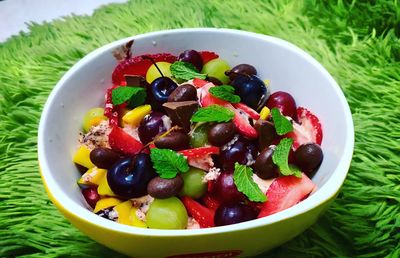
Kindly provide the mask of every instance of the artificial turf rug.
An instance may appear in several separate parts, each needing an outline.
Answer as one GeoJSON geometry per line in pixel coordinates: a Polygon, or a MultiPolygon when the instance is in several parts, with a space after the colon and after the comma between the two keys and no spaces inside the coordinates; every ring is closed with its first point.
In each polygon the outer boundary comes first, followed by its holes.
{"type": "Polygon", "coordinates": [[[120,255],[90,240],[67,222],[51,203],[46,194],[39,175],[36,150],[37,129],[41,110],[50,91],[65,72],[83,56],[98,47],[120,38],[156,30],[185,27],[225,27],[251,31],[276,36],[287,40],[303,48],[325,66],[341,86],[351,107],[356,131],[354,156],[348,176],[337,199],[315,225],[295,239],[258,257],[400,257],[400,33],[400,8],[397,1],[306,1],[288,0],[262,1],[172,1],[168,0],[158,1],[147,0],[107,6],[97,11],[90,17],[72,17],[49,24],[31,26],[31,33],[17,36],[0,45],[0,257],[24,256],[29,257],[116,257],[120,255]]]}

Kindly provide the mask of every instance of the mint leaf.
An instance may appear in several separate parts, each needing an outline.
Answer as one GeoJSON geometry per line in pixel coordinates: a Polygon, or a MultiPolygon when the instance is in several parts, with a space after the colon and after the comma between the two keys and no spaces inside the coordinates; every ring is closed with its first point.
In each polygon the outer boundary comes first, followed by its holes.
{"type": "Polygon", "coordinates": [[[229,85],[223,85],[219,86],[211,87],[209,90],[210,94],[220,99],[233,103],[238,103],[241,101],[240,96],[234,94],[235,90],[234,87],[233,87],[229,85]]]}
{"type": "Polygon", "coordinates": [[[233,176],[234,182],[238,190],[239,191],[246,195],[249,199],[251,201],[259,202],[263,202],[267,201],[267,197],[266,196],[261,190],[258,185],[254,182],[253,177],[252,179],[253,172],[251,168],[244,165],[240,165],[240,164],[236,162],[235,164],[235,168],[233,176]]]}
{"type": "Polygon", "coordinates": [[[235,115],[234,112],[226,108],[219,105],[212,105],[203,108],[199,108],[196,113],[192,116],[191,121],[194,122],[227,122],[233,119],[234,115],[235,115]]]}
{"type": "Polygon", "coordinates": [[[122,86],[112,90],[112,103],[115,105],[119,105],[131,99],[132,98],[137,98],[136,102],[137,101],[143,99],[143,103],[146,96],[145,89],[141,87],[134,87],[122,86]]]}
{"type": "MultiPolygon", "coordinates": [[[[144,104],[147,96],[147,94],[145,90],[140,90],[129,99],[127,105],[128,108],[134,108],[140,106],[144,104]]],[[[142,89],[144,89],[143,87],[142,89]]]]}
{"type": "Polygon", "coordinates": [[[281,113],[278,108],[272,108],[271,113],[272,118],[274,123],[275,129],[278,135],[283,135],[292,131],[293,131],[293,126],[289,120],[284,116],[281,113]]]}
{"type": "Polygon", "coordinates": [[[152,148],[151,151],[150,157],[153,163],[153,167],[161,178],[168,179],[174,178],[179,172],[183,173],[188,172],[189,168],[187,160],[183,155],[169,149],[164,149],[152,148]]]}
{"type": "Polygon", "coordinates": [[[288,164],[288,159],[290,150],[293,143],[293,139],[289,138],[285,138],[280,141],[280,142],[276,147],[273,153],[272,159],[274,164],[278,166],[280,171],[282,175],[286,176],[291,175],[301,178],[301,171],[296,167],[288,164]]]}
{"type": "Polygon", "coordinates": [[[204,79],[207,77],[206,74],[203,74],[199,73],[197,69],[190,63],[179,61],[175,61],[170,67],[171,72],[174,77],[178,79],[186,80],[190,80],[196,78],[204,79]]]}

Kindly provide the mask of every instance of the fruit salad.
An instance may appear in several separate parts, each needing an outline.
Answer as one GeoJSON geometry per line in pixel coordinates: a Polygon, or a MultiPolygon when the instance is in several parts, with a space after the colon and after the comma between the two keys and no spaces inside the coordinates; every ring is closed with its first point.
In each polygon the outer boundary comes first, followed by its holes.
{"type": "Polygon", "coordinates": [[[178,54],[162,53],[134,56],[131,52],[133,41],[113,51],[118,62],[112,73],[112,85],[106,90],[104,106],[89,109],[83,119],[82,131],[79,137],[79,145],[72,159],[82,173],[78,181],[86,206],[99,216],[130,226],[157,229],[199,229],[234,224],[269,216],[297,204],[309,196],[317,188],[311,179],[323,160],[321,145],[323,134],[319,119],[309,109],[296,105],[295,97],[288,92],[270,90],[280,85],[270,85],[269,81],[258,76],[258,70],[265,69],[248,64],[231,64],[212,51],[185,50],[178,54]]]}

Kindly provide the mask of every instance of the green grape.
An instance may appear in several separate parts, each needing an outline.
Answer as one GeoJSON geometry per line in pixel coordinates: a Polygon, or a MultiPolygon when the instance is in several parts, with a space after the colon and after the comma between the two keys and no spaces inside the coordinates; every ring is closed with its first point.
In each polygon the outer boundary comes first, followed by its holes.
{"type": "Polygon", "coordinates": [[[151,203],[148,211],[146,215],[146,223],[149,228],[158,229],[185,229],[187,225],[188,215],[185,207],[181,201],[176,197],[172,197],[165,199],[156,199],[151,203]]]}
{"type": "Polygon", "coordinates": [[[183,181],[184,181],[182,189],[180,193],[181,196],[187,196],[195,199],[199,198],[205,194],[207,190],[207,183],[203,181],[203,177],[204,177],[206,173],[202,170],[197,168],[190,168],[190,170],[186,173],[181,174],[183,181]]]}
{"type": "Polygon", "coordinates": [[[231,69],[231,68],[227,62],[221,59],[217,58],[210,61],[205,64],[202,69],[201,73],[207,74],[208,76],[217,78],[220,81],[224,84],[227,84],[229,81],[229,77],[225,75],[225,71],[227,71],[231,69]]]}
{"type": "Polygon", "coordinates": [[[92,108],[84,115],[83,122],[83,128],[84,132],[88,132],[91,127],[94,126],[98,125],[101,121],[105,120],[109,119],[108,118],[104,116],[104,108],[92,108]]]}
{"type": "Polygon", "coordinates": [[[196,148],[205,146],[208,142],[208,131],[210,127],[211,126],[207,123],[203,123],[205,124],[198,125],[194,130],[192,134],[190,139],[190,143],[191,147],[196,148]]]}
{"type": "MultiPolygon", "coordinates": [[[[146,81],[149,83],[153,82],[156,79],[162,76],[154,64],[152,64],[147,71],[146,76],[146,81]]],[[[166,77],[172,77],[172,74],[170,70],[171,63],[165,62],[156,62],[157,67],[161,70],[162,74],[166,77]]]]}

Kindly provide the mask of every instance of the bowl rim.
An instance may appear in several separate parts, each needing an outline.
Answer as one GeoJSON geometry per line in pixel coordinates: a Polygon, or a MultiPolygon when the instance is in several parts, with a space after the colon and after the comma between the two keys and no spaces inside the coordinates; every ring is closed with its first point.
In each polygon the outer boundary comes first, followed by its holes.
{"type": "Polygon", "coordinates": [[[307,212],[334,198],[344,181],[351,163],[354,145],[354,127],[350,109],[343,92],[336,82],[323,66],[310,55],[300,48],[285,40],[270,36],[246,31],[223,28],[184,28],[180,29],[164,30],[140,34],[114,41],[94,50],[85,56],[71,67],[62,77],[51,92],[44,106],[40,120],[38,131],[38,157],[42,181],[51,200],[63,213],[67,213],[83,223],[91,225],[108,230],[128,234],[146,236],[157,236],[161,237],[182,236],[209,235],[235,231],[247,230],[276,223],[307,212]],[[60,89],[69,78],[84,65],[91,62],[97,56],[105,52],[111,52],[115,48],[130,40],[134,39],[151,38],[156,36],[180,34],[185,33],[222,33],[254,38],[276,44],[295,52],[316,68],[328,81],[337,95],[344,110],[344,116],[346,124],[347,137],[343,154],[336,169],[322,187],[317,192],[298,204],[292,207],[272,215],[266,217],[231,225],[203,229],[169,230],[141,228],[120,224],[100,217],[74,201],[59,188],[49,168],[45,153],[46,139],[44,132],[47,122],[47,118],[54,99],[60,89]]]}

